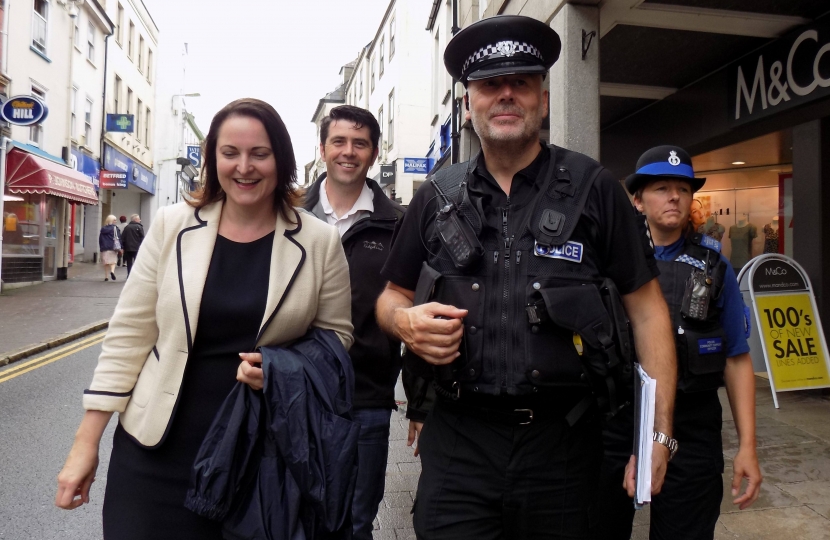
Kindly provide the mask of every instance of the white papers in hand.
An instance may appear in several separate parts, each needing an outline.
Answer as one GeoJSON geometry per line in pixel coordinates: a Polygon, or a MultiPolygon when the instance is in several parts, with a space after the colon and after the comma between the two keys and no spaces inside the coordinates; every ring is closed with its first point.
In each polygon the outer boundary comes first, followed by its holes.
{"type": "Polygon", "coordinates": [[[636,490],[634,502],[635,508],[639,509],[645,504],[651,502],[651,488],[652,458],[656,389],[657,381],[651,378],[640,365],[636,363],[636,379],[639,384],[635,393],[635,444],[634,453],[636,457],[636,490]]]}

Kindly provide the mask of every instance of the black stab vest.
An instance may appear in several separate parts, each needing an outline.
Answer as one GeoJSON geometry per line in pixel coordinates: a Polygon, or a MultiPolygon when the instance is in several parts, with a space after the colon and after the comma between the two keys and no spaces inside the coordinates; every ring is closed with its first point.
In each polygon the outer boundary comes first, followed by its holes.
{"type": "MultiPolygon", "coordinates": [[[[509,208],[499,228],[485,222],[480,198],[468,189],[459,189],[473,164],[458,164],[436,173],[434,180],[449,199],[458,203],[460,213],[468,219],[484,249],[483,259],[473,268],[463,272],[455,268],[434,231],[434,215],[424,217],[420,228],[429,251],[428,265],[441,274],[430,300],[470,310],[464,321],[464,335],[459,358],[448,368],[436,370],[435,376],[441,386],[454,386],[462,390],[490,394],[526,395],[545,387],[588,387],[585,365],[587,354],[579,355],[574,337],[577,328],[585,338],[585,348],[611,347],[613,329],[599,292],[604,280],[597,251],[597,232],[590,221],[581,217],[587,195],[603,167],[586,156],[553,146],[548,168],[539,174],[552,176],[532,202],[519,209],[509,208]],[[528,315],[528,307],[544,300],[550,315],[534,323],[528,315]]],[[[503,218],[505,209],[498,208],[503,218]]]]}
{"type": "Polygon", "coordinates": [[[678,364],[678,390],[686,392],[713,390],[723,385],[723,374],[726,364],[726,345],[724,332],[720,322],[722,310],[717,307],[717,300],[722,292],[725,273],[728,266],[720,260],[719,252],[699,245],[702,235],[696,234],[690,239],[686,240],[680,253],[671,261],[657,261],[660,272],[659,282],[670,312],[676,344],[678,364]],[[687,281],[696,267],[685,261],[698,261],[701,265],[706,259],[707,251],[711,253],[710,257],[713,261],[711,275],[713,280],[711,296],[707,317],[702,321],[686,318],[680,313],[687,281]]]}

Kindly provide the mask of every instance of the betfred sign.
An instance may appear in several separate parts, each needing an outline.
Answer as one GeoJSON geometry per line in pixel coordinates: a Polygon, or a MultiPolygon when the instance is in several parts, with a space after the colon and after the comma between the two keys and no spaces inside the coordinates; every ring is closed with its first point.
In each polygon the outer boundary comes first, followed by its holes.
{"type": "Polygon", "coordinates": [[[795,32],[744,58],[728,67],[729,119],[734,124],[740,124],[777,113],[830,95],[830,21],[795,32]]]}
{"type": "Polygon", "coordinates": [[[6,121],[14,125],[27,126],[37,124],[45,120],[48,114],[48,108],[36,98],[29,96],[15,96],[6,101],[0,108],[0,115],[6,121]]]}
{"type": "Polygon", "coordinates": [[[127,189],[127,172],[117,171],[101,170],[100,177],[100,189],[127,189]]]}

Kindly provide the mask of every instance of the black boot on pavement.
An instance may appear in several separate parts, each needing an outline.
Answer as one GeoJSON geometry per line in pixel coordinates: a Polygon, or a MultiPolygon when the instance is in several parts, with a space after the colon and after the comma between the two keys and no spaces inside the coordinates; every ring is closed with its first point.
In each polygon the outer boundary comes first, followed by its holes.
{"type": "Polygon", "coordinates": [[[115,272],[111,272],[110,275],[113,281],[117,280],[116,279],[116,277],[114,273],[115,272]]]}

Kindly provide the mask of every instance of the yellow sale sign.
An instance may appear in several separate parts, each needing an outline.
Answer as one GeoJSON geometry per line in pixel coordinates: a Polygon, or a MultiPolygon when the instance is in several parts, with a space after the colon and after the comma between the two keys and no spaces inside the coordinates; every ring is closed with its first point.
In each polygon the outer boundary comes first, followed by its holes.
{"type": "Polygon", "coordinates": [[[770,369],[776,391],[789,390],[829,386],[830,382],[826,360],[827,354],[823,347],[823,342],[812,305],[810,291],[776,295],[756,295],[755,300],[760,326],[759,331],[766,350],[770,369]]]}

